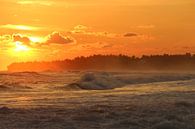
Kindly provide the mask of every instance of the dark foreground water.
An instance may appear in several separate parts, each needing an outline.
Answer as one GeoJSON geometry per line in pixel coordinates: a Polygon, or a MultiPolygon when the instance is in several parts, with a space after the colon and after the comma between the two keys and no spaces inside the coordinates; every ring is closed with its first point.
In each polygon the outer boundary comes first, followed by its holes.
{"type": "Polygon", "coordinates": [[[32,73],[27,72],[23,73],[0,73],[0,129],[195,129],[195,76],[192,74],[176,73],[113,73],[97,72],[83,73],[77,72],[55,73],[32,73]]]}

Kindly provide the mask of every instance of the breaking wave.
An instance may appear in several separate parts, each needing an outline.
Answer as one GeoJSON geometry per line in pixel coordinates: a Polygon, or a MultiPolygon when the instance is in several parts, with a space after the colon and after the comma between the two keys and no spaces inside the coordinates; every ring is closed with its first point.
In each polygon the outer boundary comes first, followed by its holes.
{"type": "Polygon", "coordinates": [[[76,89],[93,90],[103,90],[112,89],[116,88],[121,87],[132,84],[142,84],[146,83],[163,82],[172,81],[187,80],[194,79],[195,77],[195,75],[191,74],[166,74],[154,74],[156,73],[150,74],[131,74],[110,73],[104,72],[89,72],[87,73],[82,74],[79,80],[73,83],[67,85],[66,88],[67,89],[78,90],[76,89]]]}

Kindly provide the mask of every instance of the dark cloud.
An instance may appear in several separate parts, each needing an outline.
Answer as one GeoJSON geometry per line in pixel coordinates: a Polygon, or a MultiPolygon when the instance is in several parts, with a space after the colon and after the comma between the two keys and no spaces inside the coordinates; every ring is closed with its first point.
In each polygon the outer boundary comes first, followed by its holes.
{"type": "Polygon", "coordinates": [[[23,43],[25,45],[30,45],[30,41],[31,42],[29,38],[26,36],[22,36],[18,34],[11,36],[13,37],[13,41],[16,42],[18,41],[23,43]]]}
{"type": "Polygon", "coordinates": [[[135,33],[128,33],[124,34],[124,37],[130,37],[139,36],[135,33]]]}
{"type": "Polygon", "coordinates": [[[51,34],[50,34],[47,39],[45,43],[46,44],[65,44],[74,42],[74,40],[70,37],[64,36],[59,33],[59,32],[55,32],[51,34]]]}

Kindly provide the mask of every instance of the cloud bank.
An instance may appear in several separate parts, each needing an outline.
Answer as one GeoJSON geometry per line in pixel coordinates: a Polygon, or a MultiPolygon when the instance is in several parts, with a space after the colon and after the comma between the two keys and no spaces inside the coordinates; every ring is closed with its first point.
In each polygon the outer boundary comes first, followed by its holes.
{"type": "Polygon", "coordinates": [[[59,32],[54,32],[48,36],[46,41],[45,44],[64,44],[73,43],[74,41],[74,39],[70,37],[61,35],[59,32]]]}
{"type": "Polygon", "coordinates": [[[31,42],[29,38],[27,36],[23,36],[18,34],[16,34],[12,36],[13,40],[13,42],[21,42],[25,45],[26,45],[30,46],[30,42],[31,42]]]}
{"type": "Polygon", "coordinates": [[[138,34],[134,33],[127,33],[123,35],[125,36],[123,37],[131,37],[138,36],[138,34]]]}

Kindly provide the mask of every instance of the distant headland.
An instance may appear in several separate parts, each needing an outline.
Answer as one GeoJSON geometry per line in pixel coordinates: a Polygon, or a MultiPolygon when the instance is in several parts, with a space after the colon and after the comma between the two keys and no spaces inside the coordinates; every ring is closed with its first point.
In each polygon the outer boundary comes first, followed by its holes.
{"type": "Polygon", "coordinates": [[[18,72],[31,71],[35,72],[50,71],[59,72],[59,71],[80,70],[108,70],[113,71],[111,70],[126,71],[145,71],[149,70],[164,71],[170,71],[168,70],[175,71],[195,71],[195,54],[187,53],[186,54],[168,55],[170,54],[156,55],[144,55],[141,57],[130,56],[122,55],[94,55],[86,57],[83,56],[74,58],[75,59],[68,59],[56,61],[44,62],[36,62],[38,61],[32,62],[24,62],[14,63],[10,64],[7,68],[9,72],[18,72]]]}

